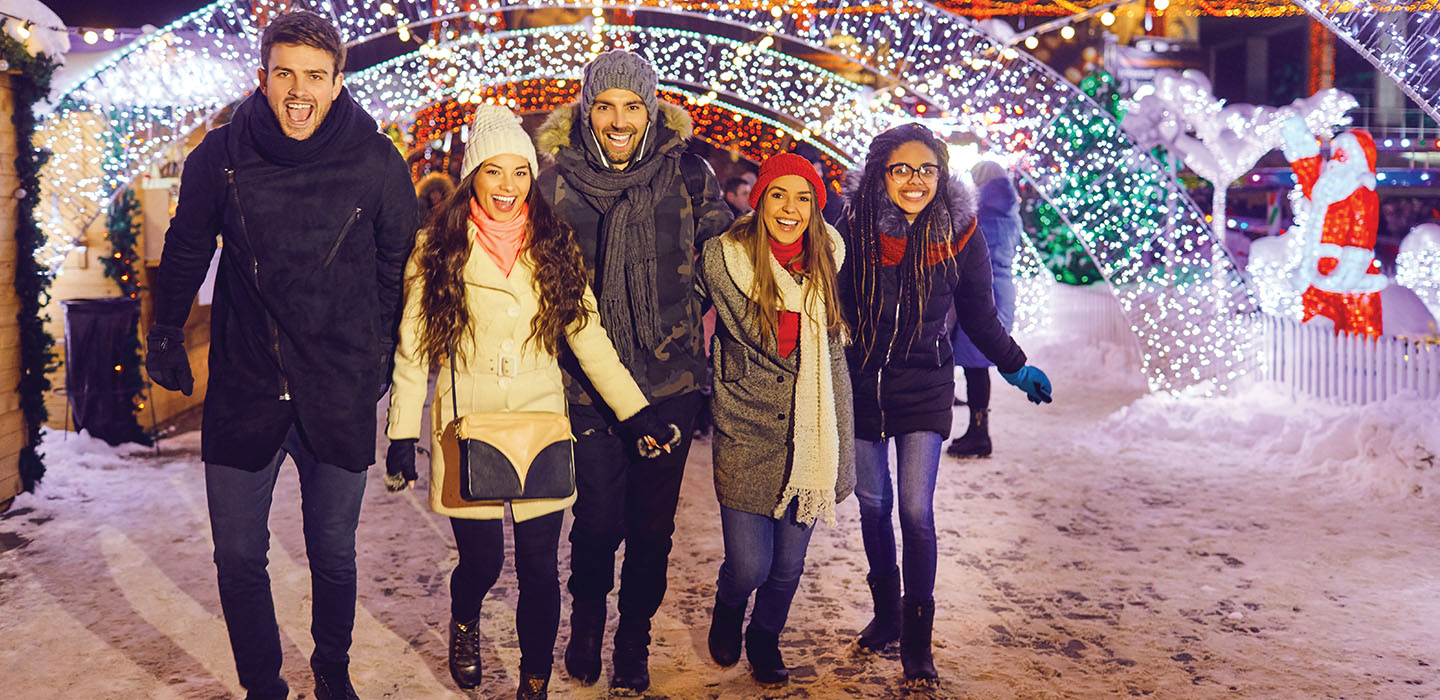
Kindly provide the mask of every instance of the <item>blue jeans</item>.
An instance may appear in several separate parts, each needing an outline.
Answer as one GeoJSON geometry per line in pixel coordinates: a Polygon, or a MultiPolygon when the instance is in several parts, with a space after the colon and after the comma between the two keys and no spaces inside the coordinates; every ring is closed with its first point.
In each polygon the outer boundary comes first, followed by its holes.
{"type": "MultiPolygon", "coordinates": [[[[897,457],[895,481],[898,485],[903,553],[903,589],[905,598],[912,603],[933,600],[937,563],[936,534],[933,503],[942,439],[938,433],[921,431],[898,435],[894,438],[897,457]]],[[[876,442],[858,439],[855,443],[856,471],[855,492],[859,501],[862,538],[872,576],[888,575],[896,569],[896,547],[892,518],[895,495],[888,461],[889,439],[876,442]]]]}
{"type": "Polygon", "coordinates": [[[367,474],[319,462],[293,426],[271,462],[256,472],[215,464],[205,464],[207,498],[213,536],[220,598],[240,682],[249,692],[249,697],[286,697],[287,685],[281,677],[282,650],[267,570],[270,535],[268,521],[274,486],[286,455],[295,459],[301,490],[304,539],[312,577],[312,635],[316,646],[310,661],[317,666],[347,667],[356,607],[355,535],[367,474]]]}
{"type": "Polygon", "coordinates": [[[794,521],[795,507],[793,501],[784,518],[778,519],[720,506],[725,555],[717,582],[717,599],[723,604],[743,610],[752,592],[756,592],[755,604],[750,619],[752,625],[764,631],[778,636],[784,627],[794,595],[797,590],[813,528],[794,521]]]}

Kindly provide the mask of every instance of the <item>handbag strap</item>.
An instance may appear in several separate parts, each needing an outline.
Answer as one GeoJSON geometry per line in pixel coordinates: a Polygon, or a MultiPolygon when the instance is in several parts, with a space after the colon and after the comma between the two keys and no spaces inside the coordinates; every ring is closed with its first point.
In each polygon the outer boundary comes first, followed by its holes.
{"type": "Polygon", "coordinates": [[[460,416],[458,412],[458,401],[457,392],[458,388],[455,369],[455,356],[453,351],[450,356],[450,368],[452,379],[452,405],[453,411],[452,420],[458,420],[460,416]]]}

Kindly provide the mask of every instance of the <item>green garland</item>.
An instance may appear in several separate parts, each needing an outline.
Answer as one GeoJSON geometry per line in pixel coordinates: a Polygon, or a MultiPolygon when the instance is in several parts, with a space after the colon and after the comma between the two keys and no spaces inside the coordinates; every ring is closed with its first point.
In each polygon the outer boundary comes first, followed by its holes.
{"type": "Polygon", "coordinates": [[[33,146],[35,123],[33,105],[48,95],[56,63],[45,55],[32,55],[16,40],[0,31],[0,57],[10,65],[14,98],[13,117],[19,154],[15,162],[18,177],[15,286],[20,305],[18,316],[21,354],[21,378],[17,390],[27,436],[26,443],[19,455],[19,470],[24,490],[31,493],[46,471],[41,456],[36,448],[40,443],[40,431],[48,417],[43,396],[52,387],[47,375],[58,366],[53,352],[54,338],[44,329],[47,318],[41,315],[41,307],[49,301],[50,277],[35,261],[34,252],[44,244],[46,238],[35,223],[34,210],[39,202],[39,172],[50,154],[33,146]]]}
{"type": "MultiPolygon", "coordinates": [[[[127,188],[111,205],[107,221],[107,236],[112,252],[101,260],[105,276],[116,282],[123,296],[137,300],[142,286],[136,266],[138,258],[135,248],[141,228],[139,202],[133,191],[127,188]]],[[[132,418],[143,406],[144,381],[140,371],[142,355],[139,337],[139,318],[137,313],[119,358],[120,380],[125,392],[124,397],[131,409],[132,418]]],[[[129,432],[144,444],[150,444],[136,421],[129,432]]]]}

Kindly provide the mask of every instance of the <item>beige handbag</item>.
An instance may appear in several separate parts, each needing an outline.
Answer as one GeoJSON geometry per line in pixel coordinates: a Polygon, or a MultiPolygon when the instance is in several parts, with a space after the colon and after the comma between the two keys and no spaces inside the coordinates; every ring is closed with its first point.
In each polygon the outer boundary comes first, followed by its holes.
{"type": "Polygon", "coordinates": [[[469,501],[483,501],[568,498],[576,491],[572,439],[568,417],[564,414],[544,411],[490,412],[459,415],[455,386],[454,362],[452,357],[452,403],[456,417],[453,424],[459,443],[459,479],[461,497],[469,501]]]}

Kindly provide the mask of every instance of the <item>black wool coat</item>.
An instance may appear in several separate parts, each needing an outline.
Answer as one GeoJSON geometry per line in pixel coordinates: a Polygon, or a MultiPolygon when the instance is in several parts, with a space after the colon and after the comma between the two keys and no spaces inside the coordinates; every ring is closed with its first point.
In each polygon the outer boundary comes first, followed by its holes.
{"type": "Polygon", "coordinates": [[[274,458],[289,428],[297,423],[304,440],[320,461],[359,472],[375,462],[376,404],[395,344],[404,266],[415,240],[416,197],[402,156],[369,115],[343,90],[314,134],[302,142],[285,137],[263,94],[255,92],[237,107],[232,122],[210,132],[185,161],[177,210],[167,234],[155,292],[156,323],[183,327],[220,235],[223,243],[213,302],[208,384],[202,424],[202,460],[255,472],[274,458]]]}
{"type": "MultiPolygon", "coordinates": [[[[907,245],[906,260],[901,266],[879,267],[877,296],[862,302],[879,306],[881,311],[870,351],[862,338],[853,340],[848,352],[854,401],[855,437],[875,441],[910,432],[927,431],[950,437],[954,395],[953,350],[945,318],[953,304],[958,323],[980,351],[1003,372],[1016,372],[1026,364],[1026,356],[1000,323],[993,298],[990,262],[986,244],[978,226],[953,258],[936,262],[931,268],[930,288],[923,291],[920,318],[898,309],[902,269],[917,252],[914,245],[907,245]]],[[[856,284],[857,265],[862,264],[853,235],[852,208],[847,200],[846,216],[838,227],[850,252],[838,280],[842,305],[852,332],[857,332],[860,300],[856,284]]],[[[956,179],[951,181],[949,202],[932,202],[931,206],[948,206],[956,241],[962,239],[977,219],[974,192],[956,179]]],[[[899,208],[885,198],[873,230],[879,235],[908,238],[911,226],[899,208]]],[[[856,171],[848,180],[858,184],[862,175],[856,171]]]]}

